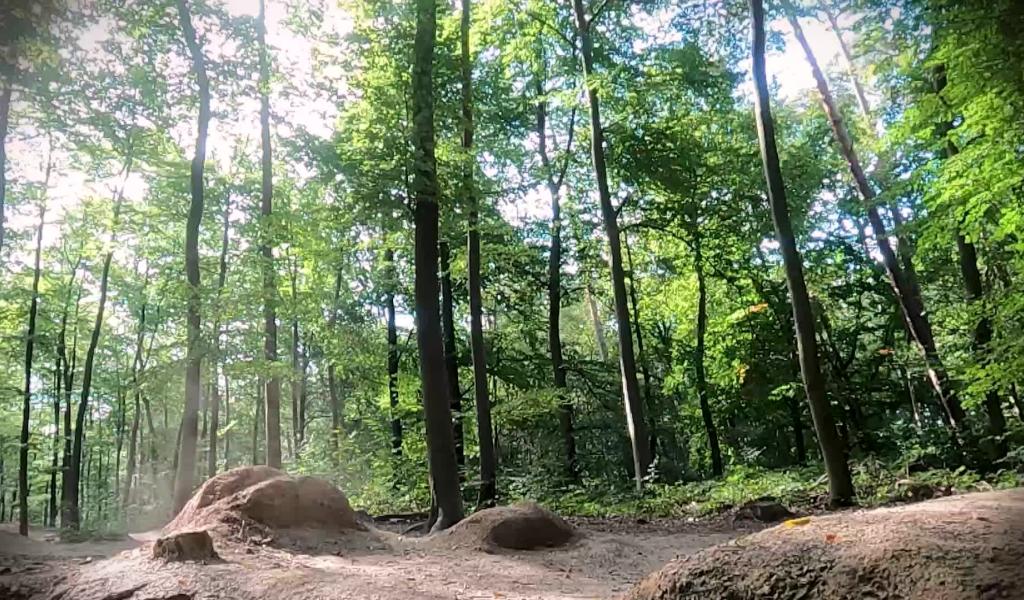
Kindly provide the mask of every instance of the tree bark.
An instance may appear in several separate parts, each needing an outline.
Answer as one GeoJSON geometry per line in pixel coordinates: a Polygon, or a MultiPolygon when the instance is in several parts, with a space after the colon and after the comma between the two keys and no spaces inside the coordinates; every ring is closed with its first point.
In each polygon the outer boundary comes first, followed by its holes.
{"type": "Polygon", "coordinates": [[[802,261],[792,230],[776,142],[765,69],[765,26],[762,0],[749,0],[752,23],[752,59],[755,90],[755,110],[762,158],[773,222],[782,254],[792,305],[798,352],[804,385],[829,481],[830,502],[833,506],[854,503],[854,491],[847,459],[847,452],[839,436],[826,395],[824,379],[821,374],[811,304],[804,279],[802,261]]]}
{"type": "Polygon", "coordinates": [[[259,50],[259,74],[261,141],[262,154],[261,163],[262,175],[261,198],[261,250],[263,281],[264,354],[270,376],[265,383],[267,464],[275,468],[282,468],[280,422],[281,383],[275,366],[278,361],[277,348],[276,280],[274,263],[271,224],[273,196],[272,154],[270,124],[269,91],[270,68],[266,37],[265,0],[260,0],[257,31],[259,50]]]}
{"type": "Polygon", "coordinates": [[[593,81],[594,47],[588,18],[582,0],[573,0],[577,30],[581,45],[583,75],[587,82],[587,93],[590,115],[592,160],[611,261],[611,274],[620,353],[619,358],[628,431],[632,448],[634,473],[637,489],[642,488],[643,480],[652,461],[648,444],[648,430],[636,372],[636,364],[620,242],[620,234],[616,211],[612,204],[605,156],[603,131],[600,114],[600,101],[596,85],[593,81]]]}
{"type": "Polygon", "coordinates": [[[443,239],[439,244],[441,299],[441,317],[442,323],[445,365],[451,402],[452,426],[456,459],[461,472],[464,468],[465,462],[462,399],[462,392],[459,377],[457,340],[454,323],[454,305],[450,266],[450,244],[443,239]]]}
{"type": "MultiPolygon", "coordinates": [[[[39,299],[39,284],[41,273],[42,240],[45,221],[46,206],[44,201],[39,208],[39,218],[37,230],[32,290],[28,320],[24,368],[25,380],[19,454],[19,534],[27,537],[29,524],[28,505],[28,472],[31,404],[32,390],[32,374],[36,329],[36,323],[39,299]]],[[[48,180],[50,168],[48,164],[47,175],[48,180]]]]}
{"type": "Polygon", "coordinates": [[[450,413],[450,395],[444,362],[438,295],[438,230],[439,212],[435,146],[433,84],[433,63],[436,32],[436,0],[416,0],[417,23],[414,45],[414,60],[412,81],[414,132],[414,174],[412,186],[415,197],[415,308],[417,323],[417,340],[426,430],[427,454],[432,496],[437,508],[437,517],[432,526],[433,531],[446,529],[461,520],[463,513],[450,413]]]}
{"type": "Polygon", "coordinates": [[[475,156],[473,152],[474,125],[472,99],[472,63],[469,50],[470,22],[470,0],[461,0],[461,63],[462,147],[465,154],[462,175],[462,191],[466,198],[469,209],[467,238],[471,344],[480,463],[480,483],[478,509],[494,506],[496,499],[496,459],[494,446],[482,318],[481,254],[479,228],[479,198],[474,187],[475,156]]]}
{"type": "MultiPolygon", "coordinates": [[[[332,358],[328,356],[327,377],[327,382],[332,423],[330,441],[333,461],[337,463],[340,440],[343,433],[343,406],[338,394],[336,376],[336,367],[332,358]]],[[[328,330],[333,336],[338,314],[340,293],[343,273],[341,267],[336,272],[332,310],[328,322],[328,330]]]]}
{"type": "Polygon", "coordinates": [[[204,206],[204,175],[207,135],[210,118],[210,88],[203,53],[194,28],[187,0],[178,0],[178,16],[183,35],[191,57],[192,68],[198,90],[199,109],[195,152],[191,165],[190,181],[191,199],[186,226],[185,247],[186,276],[189,289],[187,305],[187,332],[185,402],[181,426],[181,443],[173,496],[173,511],[176,515],[191,497],[195,473],[201,378],[202,350],[200,346],[202,332],[201,323],[201,310],[199,233],[204,206]]]}
{"type": "Polygon", "coordinates": [[[694,366],[699,404],[708,437],[709,448],[711,456],[713,474],[716,478],[722,476],[724,472],[723,462],[717,430],[710,405],[708,386],[705,367],[707,316],[707,291],[702,250],[702,241],[698,225],[694,225],[691,232],[693,244],[694,262],[694,269],[698,284],[698,304],[696,328],[696,344],[694,352],[694,366]]]}
{"type": "Polygon", "coordinates": [[[122,507],[127,507],[130,503],[132,487],[136,469],[138,436],[141,417],[141,393],[139,377],[142,363],[146,315],[146,303],[144,299],[140,311],[136,344],[136,350],[132,366],[132,382],[134,394],[134,407],[132,424],[129,439],[129,444],[127,462],[127,471],[122,493],[122,507]]]}
{"type": "Polygon", "coordinates": [[[52,528],[56,527],[57,501],[57,473],[59,469],[60,451],[61,445],[60,441],[61,431],[61,401],[62,397],[60,363],[58,358],[54,373],[54,392],[53,399],[54,421],[54,434],[52,442],[52,452],[49,487],[49,496],[46,515],[46,525],[52,528]]]}

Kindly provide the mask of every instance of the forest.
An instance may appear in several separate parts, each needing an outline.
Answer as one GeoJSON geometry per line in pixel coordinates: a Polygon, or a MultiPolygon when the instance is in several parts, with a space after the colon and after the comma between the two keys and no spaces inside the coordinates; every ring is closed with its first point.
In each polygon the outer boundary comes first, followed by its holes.
{"type": "Polygon", "coordinates": [[[1024,480],[1024,14],[1016,0],[259,0],[48,0],[3,3],[0,40],[0,521],[57,531],[66,539],[91,539],[159,528],[180,512],[203,481],[240,466],[262,465],[330,481],[367,514],[422,514],[434,533],[450,528],[477,510],[528,499],[577,517],[698,518],[764,497],[815,510],[878,506],[914,496],[1015,488],[1024,480]]]}

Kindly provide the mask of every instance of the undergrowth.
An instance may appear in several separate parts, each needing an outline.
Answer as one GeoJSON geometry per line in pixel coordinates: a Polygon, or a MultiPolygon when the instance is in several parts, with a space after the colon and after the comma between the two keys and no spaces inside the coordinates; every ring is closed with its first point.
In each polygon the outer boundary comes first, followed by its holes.
{"type": "MultiPolygon", "coordinates": [[[[753,500],[770,498],[792,508],[811,509],[823,507],[827,492],[827,483],[819,466],[783,470],[771,470],[748,467],[734,467],[721,479],[669,484],[649,482],[639,496],[632,488],[609,488],[604,482],[546,490],[541,482],[520,478],[509,483],[511,499],[535,499],[562,515],[598,517],[621,516],[652,517],[703,517],[753,500]]],[[[1009,488],[1024,485],[1024,474],[1013,470],[1002,470],[986,476],[963,468],[955,470],[936,469],[908,474],[904,468],[875,461],[863,461],[852,465],[858,504],[864,508],[921,498],[917,493],[924,488],[940,495],[1009,488]]]]}

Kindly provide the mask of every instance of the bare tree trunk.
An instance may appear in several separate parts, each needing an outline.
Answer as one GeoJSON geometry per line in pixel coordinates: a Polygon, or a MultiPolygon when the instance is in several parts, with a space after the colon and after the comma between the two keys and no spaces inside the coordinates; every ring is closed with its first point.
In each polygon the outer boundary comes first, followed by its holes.
{"type": "Polygon", "coordinates": [[[783,5],[787,13],[796,38],[803,48],[822,99],[822,103],[841,153],[848,164],[858,190],[864,202],[882,260],[895,295],[914,340],[924,356],[929,370],[929,380],[945,409],[951,424],[951,432],[958,446],[962,446],[960,435],[964,425],[965,414],[953,388],[937,350],[928,315],[920,295],[916,294],[890,243],[885,226],[874,204],[876,195],[862,167],[841,115],[835,103],[826,80],[788,0],[783,0],[783,5]]]}
{"type": "MultiPolygon", "coordinates": [[[[223,394],[224,405],[225,421],[230,424],[232,419],[231,415],[230,394],[230,381],[226,372],[224,375],[224,396],[223,394]]],[[[223,457],[225,470],[230,470],[231,465],[230,443],[231,442],[230,429],[223,434],[223,446],[224,444],[223,457]]]]}
{"type": "Polygon", "coordinates": [[[632,447],[634,473],[637,489],[640,489],[651,462],[650,450],[648,444],[648,430],[636,372],[636,364],[620,242],[620,235],[616,211],[613,206],[609,187],[604,145],[603,128],[600,116],[600,102],[596,83],[592,81],[594,75],[593,44],[588,17],[582,0],[573,0],[578,35],[581,41],[581,49],[583,72],[587,85],[587,94],[590,111],[591,145],[593,163],[611,262],[611,274],[620,354],[619,358],[628,431],[632,447]]]}
{"type": "Polygon", "coordinates": [[[438,291],[438,223],[439,219],[438,188],[435,152],[433,63],[436,32],[436,0],[416,0],[417,23],[414,46],[414,60],[412,81],[415,161],[412,187],[415,197],[415,310],[417,322],[417,339],[425,416],[428,466],[432,496],[438,511],[432,526],[433,531],[446,529],[462,519],[463,513],[459,482],[459,470],[456,458],[451,424],[450,395],[444,362],[438,291]]]}
{"type": "Polygon", "coordinates": [[[396,456],[401,456],[403,439],[402,423],[398,413],[399,391],[398,387],[399,365],[399,358],[397,338],[395,297],[396,277],[394,266],[394,249],[388,248],[385,252],[385,258],[388,280],[388,286],[385,296],[385,307],[387,323],[387,338],[388,350],[387,363],[389,403],[391,423],[391,443],[392,453],[396,456]]]}
{"type": "Polygon", "coordinates": [[[54,393],[53,398],[54,420],[54,433],[52,443],[52,454],[50,475],[46,525],[51,528],[56,527],[56,517],[58,508],[57,495],[57,473],[59,468],[61,425],[61,410],[62,386],[60,366],[60,362],[58,358],[54,373],[54,393]]]}
{"type": "MultiPolygon", "coordinates": [[[[46,205],[44,201],[39,208],[39,218],[37,230],[32,290],[26,337],[26,346],[24,368],[25,380],[19,454],[19,534],[27,537],[29,524],[28,505],[28,472],[31,404],[32,390],[32,371],[36,331],[36,322],[39,297],[39,285],[41,270],[42,239],[45,222],[46,205]]],[[[49,177],[50,165],[47,167],[47,180],[49,177]]]]}
{"type": "Polygon", "coordinates": [[[693,243],[694,263],[694,268],[698,284],[698,305],[696,329],[696,344],[694,352],[694,366],[698,397],[701,412],[707,434],[712,463],[712,472],[715,477],[721,477],[724,472],[723,462],[717,430],[710,405],[709,394],[705,366],[707,318],[707,289],[705,277],[702,249],[702,241],[698,225],[694,224],[691,234],[693,243]]]}
{"type": "Polygon", "coordinates": [[[450,245],[445,239],[439,242],[440,279],[441,293],[441,315],[443,335],[445,365],[448,378],[449,393],[451,398],[452,428],[455,447],[456,459],[461,472],[464,468],[465,462],[462,399],[462,392],[459,379],[458,356],[458,349],[454,323],[454,304],[450,268],[450,245]]]}
{"type": "Polygon", "coordinates": [[[297,257],[291,261],[290,276],[292,312],[291,327],[291,365],[292,373],[290,385],[292,428],[292,441],[294,449],[293,459],[298,456],[301,443],[301,426],[299,412],[299,407],[301,392],[302,373],[300,363],[300,335],[298,318],[297,277],[297,257]]]}
{"type": "Polygon", "coordinates": [[[644,346],[642,330],[640,323],[639,294],[639,281],[635,273],[628,233],[625,233],[623,237],[626,254],[629,277],[629,285],[628,290],[633,320],[636,332],[636,346],[641,372],[644,378],[643,393],[646,409],[651,423],[650,428],[649,447],[652,460],[656,457],[658,432],[657,424],[657,415],[654,396],[651,389],[652,383],[649,365],[644,346]]]}
{"type": "Polygon", "coordinates": [[[472,98],[472,63],[469,50],[470,20],[470,0],[461,0],[461,89],[462,111],[462,148],[466,155],[462,173],[462,191],[466,198],[469,209],[468,220],[468,272],[472,358],[478,435],[481,481],[477,508],[493,507],[496,500],[496,459],[494,445],[482,319],[481,258],[479,227],[479,198],[474,187],[475,156],[473,152],[474,128],[472,98]]]}
{"type": "Polygon", "coordinates": [[[255,412],[253,424],[252,437],[252,465],[266,464],[265,455],[260,452],[259,442],[260,424],[263,417],[263,411],[265,403],[265,397],[266,385],[262,377],[258,377],[258,381],[255,412]]]}
{"type": "MultiPolygon", "coordinates": [[[[136,339],[136,351],[133,359],[131,376],[134,395],[134,408],[132,424],[129,442],[127,469],[126,477],[122,493],[122,506],[125,507],[129,505],[131,498],[131,490],[134,482],[137,460],[137,448],[142,406],[141,398],[142,394],[140,383],[140,373],[143,367],[143,359],[147,303],[144,297],[139,316],[138,331],[136,339]]],[[[147,268],[146,283],[148,284],[149,272],[147,268]]],[[[145,283],[142,290],[145,296],[145,283]]]]}
{"type": "MultiPolygon", "coordinates": [[[[218,436],[220,425],[220,368],[221,360],[220,351],[221,335],[219,319],[214,322],[213,333],[213,358],[210,400],[211,406],[209,444],[207,458],[207,476],[211,478],[217,474],[218,452],[218,436]]],[[[219,306],[221,300],[222,292],[226,282],[227,270],[227,257],[229,244],[231,203],[229,196],[225,202],[222,218],[222,227],[221,246],[217,284],[217,298],[219,306]]]]}
{"type": "MultiPolygon", "coordinates": [[[[61,359],[64,383],[64,442],[62,462],[61,495],[61,525],[66,528],[71,525],[72,497],[69,486],[76,484],[77,478],[71,476],[73,434],[71,417],[72,407],[72,391],[75,371],[77,364],[78,320],[81,296],[83,287],[79,285],[75,306],[72,350],[69,358],[66,345],[67,306],[62,312],[61,332],[58,338],[58,352],[61,359]]],[[[69,299],[74,280],[74,275],[82,261],[79,256],[69,282],[69,299]]]]}
{"type": "Polygon", "coordinates": [[[600,314],[599,308],[593,291],[591,282],[588,279],[586,290],[586,298],[589,310],[589,314],[591,319],[600,360],[606,363],[609,359],[609,355],[602,318],[600,314]]]}
{"type": "Polygon", "coordinates": [[[260,111],[262,156],[261,162],[262,174],[261,201],[261,246],[263,281],[264,353],[270,375],[265,389],[266,417],[267,464],[275,468],[282,468],[281,450],[280,415],[281,384],[275,366],[278,360],[277,347],[276,282],[272,242],[273,238],[269,221],[272,214],[273,195],[272,155],[270,125],[269,88],[270,72],[268,51],[266,43],[265,0],[260,0],[257,32],[259,49],[260,111]]]}
{"type": "Polygon", "coordinates": [[[186,365],[185,404],[182,418],[180,451],[173,495],[173,511],[176,515],[191,497],[195,473],[201,380],[202,351],[200,345],[202,332],[201,323],[201,310],[199,233],[204,206],[204,171],[206,155],[206,141],[210,118],[210,87],[202,50],[193,27],[187,0],[178,0],[178,15],[183,35],[191,56],[192,68],[198,89],[199,111],[195,153],[191,165],[191,199],[186,227],[185,251],[186,273],[189,290],[187,306],[187,319],[188,331],[186,365]]]}
{"type": "Polygon", "coordinates": [[[833,506],[854,503],[854,490],[847,460],[847,453],[838,434],[825,391],[825,384],[820,368],[812,309],[804,280],[802,262],[792,230],[776,142],[765,69],[765,32],[762,0],[749,0],[752,23],[752,59],[755,89],[757,125],[772,217],[782,254],[792,305],[798,352],[804,385],[829,481],[830,501],[833,506]]]}

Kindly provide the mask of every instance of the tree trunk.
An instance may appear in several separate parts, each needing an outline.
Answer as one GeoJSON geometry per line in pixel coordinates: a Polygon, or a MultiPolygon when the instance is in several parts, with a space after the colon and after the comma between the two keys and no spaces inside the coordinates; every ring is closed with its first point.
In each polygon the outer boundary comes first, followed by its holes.
{"type": "Polygon", "coordinates": [[[458,469],[451,424],[450,395],[444,362],[438,295],[438,223],[439,219],[438,188],[435,152],[433,81],[433,63],[436,32],[436,0],[416,0],[417,23],[414,47],[414,60],[412,80],[415,160],[412,186],[415,196],[415,310],[417,322],[417,340],[425,417],[427,449],[431,493],[439,511],[431,529],[435,531],[448,528],[463,518],[458,469]]]}
{"type": "Polygon", "coordinates": [[[923,354],[929,369],[929,380],[947,413],[955,443],[962,445],[960,438],[965,415],[960,402],[950,384],[949,378],[937,350],[929,319],[920,295],[915,293],[889,241],[885,226],[874,204],[876,194],[863,169],[825,78],[788,0],[782,0],[796,38],[804,51],[822,99],[822,103],[841,153],[847,163],[866,208],[877,246],[896,298],[901,308],[904,318],[916,344],[923,354]]]}
{"type": "Polygon", "coordinates": [[[397,336],[395,298],[396,276],[394,266],[394,249],[388,248],[385,252],[385,259],[389,282],[385,297],[385,305],[387,324],[387,338],[388,350],[387,363],[389,403],[391,423],[391,443],[392,453],[396,456],[402,456],[402,423],[398,413],[399,391],[398,387],[399,365],[399,360],[397,336]]]}
{"type": "MultiPolygon", "coordinates": [[[[545,171],[552,212],[552,218],[549,232],[551,239],[548,266],[548,343],[552,366],[554,387],[558,398],[558,421],[565,454],[565,469],[567,478],[575,482],[579,477],[573,423],[573,406],[566,392],[567,382],[560,331],[560,317],[562,294],[561,276],[562,256],[562,229],[560,191],[564,178],[565,168],[557,179],[553,176],[551,162],[547,149],[547,104],[542,77],[537,77],[536,84],[538,101],[536,130],[541,161],[545,171]]],[[[569,144],[572,140],[574,127],[570,125],[569,144]]],[[[568,167],[568,156],[564,164],[568,167]]]]}
{"type": "MultiPolygon", "coordinates": [[[[213,333],[213,357],[210,402],[211,406],[209,442],[207,458],[207,476],[211,478],[217,474],[218,452],[218,436],[220,424],[220,366],[221,362],[220,349],[221,334],[219,320],[214,322],[213,333]]],[[[222,230],[217,287],[217,297],[219,305],[226,281],[227,271],[227,257],[229,244],[231,203],[229,196],[226,201],[222,215],[222,230]]]]}
{"type": "Polygon", "coordinates": [[[462,147],[465,154],[462,175],[462,191],[466,198],[469,209],[467,241],[468,249],[468,271],[472,357],[480,462],[480,484],[478,509],[494,506],[496,498],[496,460],[494,446],[482,318],[481,254],[479,228],[479,198],[474,187],[475,156],[473,152],[474,129],[472,99],[472,63],[469,50],[470,20],[470,0],[461,0],[461,66],[462,136],[462,147]]]}
{"type": "Polygon", "coordinates": [[[858,101],[858,105],[862,114],[866,117],[870,117],[871,113],[871,107],[866,95],[865,90],[860,79],[852,54],[848,45],[843,37],[838,21],[839,16],[829,2],[827,1],[823,3],[823,11],[837,39],[848,73],[858,101]]]}
{"type": "Polygon", "coordinates": [[[81,467],[85,419],[88,412],[88,405],[91,388],[96,352],[101,335],[108,289],[109,275],[116,235],[116,231],[123,199],[124,185],[131,171],[132,158],[129,153],[124,170],[124,178],[115,198],[113,212],[113,227],[108,244],[110,248],[104,258],[100,282],[100,294],[97,311],[84,366],[80,401],[77,410],[68,485],[69,497],[68,526],[75,530],[79,530],[80,518],[79,494],[81,486],[81,467]]]}
{"type": "Polygon", "coordinates": [[[636,331],[636,346],[641,372],[644,378],[643,393],[646,408],[650,421],[650,427],[649,450],[653,461],[656,456],[658,431],[657,424],[657,414],[654,397],[651,388],[651,377],[648,359],[645,350],[640,322],[639,295],[639,281],[635,273],[628,233],[623,236],[626,253],[629,276],[629,285],[628,289],[633,321],[636,331]]]}
{"type": "Polygon", "coordinates": [[[182,417],[180,451],[173,495],[173,511],[176,515],[191,497],[195,472],[201,379],[202,351],[200,347],[201,329],[201,310],[199,233],[204,205],[204,172],[206,153],[206,141],[210,117],[210,88],[203,54],[193,26],[187,0],[178,0],[178,15],[183,35],[191,56],[192,68],[198,89],[199,110],[195,154],[192,161],[190,182],[191,198],[186,227],[185,248],[186,275],[189,288],[187,306],[187,331],[185,405],[182,417]]]}
{"type": "Polygon", "coordinates": [[[264,356],[270,376],[266,381],[265,399],[266,417],[267,465],[281,469],[280,405],[281,389],[280,379],[276,372],[277,352],[276,279],[273,252],[273,235],[270,229],[270,219],[272,214],[273,192],[272,158],[269,98],[270,72],[268,51],[266,43],[265,0],[260,0],[257,32],[259,49],[259,72],[261,140],[262,154],[261,162],[262,176],[261,199],[261,246],[263,285],[264,346],[264,356]]]}
{"type": "Polygon", "coordinates": [[[752,22],[752,59],[756,101],[755,110],[762,158],[773,222],[782,254],[792,305],[799,360],[806,393],[829,481],[830,502],[833,506],[854,503],[854,491],[845,449],[838,434],[825,391],[825,383],[820,369],[812,310],[804,279],[802,262],[792,230],[776,142],[765,69],[765,36],[763,4],[761,0],[749,0],[752,22]]]}
{"type": "Polygon", "coordinates": [[[586,290],[586,298],[589,310],[589,315],[591,319],[598,351],[601,362],[607,362],[609,359],[609,355],[602,318],[600,314],[599,308],[593,291],[591,282],[588,279],[586,290]]]}
{"type": "Polygon", "coordinates": [[[256,465],[265,464],[265,455],[260,453],[259,442],[260,424],[263,417],[263,413],[265,401],[266,384],[261,376],[258,380],[255,411],[254,416],[252,434],[252,459],[251,464],[256,465]]]}
{"type": "MultiPolygon", "coordinates": [[[[70,488],[77,483],[77,477],[71,476],[73,433],[71,424],[72,400],[72,391],[75,371],[77,366],[78,317],[83,286],[79,285],[73,322],[75,327],[70,358],[67,352],[65,341],[67,314],[66,307],[62,314],[61,332],[58,341],[58,350],[61,358],[64,382],[64,444],[62,462],[61,497],[61,521],[62,527],[69,527],[71,523],[72,508],[70,488]]],[[[69,296],[77,269],[81,262],[79,257],[69,283],[69,296]]]]}
{"type": "Polygon", "coordinates": [[[293,459],[298,456],[301,443],[301,426],[299,414],[302,375],[300,361],[300,335],[298,318],[297,279],[297,257],[291,261],[290,276],[292,312],[291,327],[291,365],[292,373],[290,385],[292,428],[292,442],[294,449],[293,459]]]}
{"type": "Polygon", "coordinates": [[[60,451],[61,445],[60,441],[61,431],[61,381],[60,362],[58,358],[54,374],[54,393],[53,398],[54,420],[54,433],[52,447],[52,454],[49,487],[49,494],[46,525],[52,528],[56,527],[57,501],[57,473],[59,469],[60,451]]]}
{"type": "Polygon", "coordinates": [[[459,379],[457,338],[455,333],[453,295],[450,267],[450,244],[443,239],[439,244],[439,257],[441,274],[440,278],[441,292],[441,317],[442,321],[445,365],[448,378],[449,393],[451,398],[452,427],[455,447],[456,459],[461,472],[464,468],[465,463],[462,400],[462,393],[459,379]]]}
{"type": "Polygon", "coordinates": [[[694,225],[691,232],[693,241],[694,268],[698,284],[698,304],[696,330],[696,344],[694,354],[695,377],[700,408],[708,437],[709,447],[712,463],[712,471],[715,478],[720,477],[724,474],[723,462],[717,430],[710,405],[708,385],[705,368],[707,317],[707,289],[704,271],[701,236],[697,225],[694,225]]]}
{"type": "MultiPolygon", "coordinates": [[[[36,329],[36,322],[39,299],[39,284],[41,273],[42,240],[45,221],[46,206],[43,202],[39,208],[39,223],[37,229],[32,290],[26,337],[26,344],[24,368],[25,380],[19,454],[19,534],[27,537],[29,520],[28,509],[28,472],[31,400],[32,394],[32,374],[36,329]]],[[[47,180],[50,175],[47,167],[47,180]]]]}
{"type": "Polygon", "coordinates": [[[587,84],[587,94],[590,111],[591,141],[592,159],[611,262],[611,272],[620,354],[619,358],[628,431],[632,447],[634,473],[637,489],[640,489],[651,462],[651,457],[648,445],[648,430],[636,372],[636,365],[620,243],[620,235],[616,211],[613,206],[609,187],[597,85],[594,81],[593,57],[594,51],[589,22],[582,0],[572,0],[581,47],[583,74],[587,84]]]}
{"type": "Polygon", "coordinates": [[[125,482],[121,494],[121,507],[127,507],[131,499],[131,492],[134,481],[138,459],[138,440],[142,406],[140,380],[140,373],[144,366],[144,347],[147,305],[146,290],[149,280],[149,269],[147,269],[142,290],[143,299],[139,314],[138,331],[136,338],[136,350],[133,358],[131,374],[134,402],[133,419],[130,433],[125,482]]]}
{"type": "MultiPolygon", "coordinates": [[[[226,372],[224,375],[224,393],[223,397],[224,405],[225,421],[230,424],[231,420],[230,389],[230,381],[226,372]]],[[[231,466],[230,445],[230,430],[224,432],[223,441],[223,457],[225,470],[230,470],[231,466]]]]}

